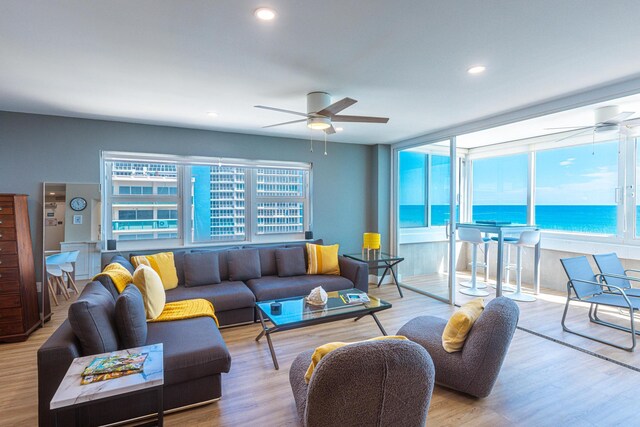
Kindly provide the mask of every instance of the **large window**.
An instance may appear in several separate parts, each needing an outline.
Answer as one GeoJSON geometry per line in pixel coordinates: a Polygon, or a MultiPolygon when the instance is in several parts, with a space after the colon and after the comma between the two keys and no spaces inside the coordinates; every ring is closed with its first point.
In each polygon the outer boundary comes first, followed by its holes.
{"type": "Polygon", "coordinates": [[[449,219],[449,182],[450,160],[449,156],[413,151],[400,151],[399,156],[399,212],[400,228],[439,226],[445,225],[449,219]]]}
{"type": "Polygon", "coordinates": [[[527,179],[528,156],[526,153],[507,156],[484,158],[473,160],[472,217],[474,221],[502,221],[522,224],[527,223],[527,179]]]}
{"type": "Polygon", "coordinates": [[[535,221],[542,229],[595,234],[617,234],[617,210],[616,189],[618,185],[618,143],[617,141],[573,146],[536,152],[535,221]]]}
{"type": "Polygon", "coordinates": [[[128,159],[127,153],[104,153],[105,191],[106,211],[111,226],[107,230],[107,237],[123,241],[157,239],[173,240],[172,244],[205,242],[246,241],[256,242],[273,240],[302,238],[311,225],[310,192],[310,163],[251,161],[215,158],[209,163],[206,158],[176,157],[174,162],[163,156],[141,155],[137,158],[128,159]]]}

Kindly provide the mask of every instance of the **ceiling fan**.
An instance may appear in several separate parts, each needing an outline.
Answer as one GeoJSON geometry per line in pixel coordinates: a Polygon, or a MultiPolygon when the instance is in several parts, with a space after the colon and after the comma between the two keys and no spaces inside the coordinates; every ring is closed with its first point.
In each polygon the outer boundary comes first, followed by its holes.
{"type": "Polygon", "coordinates": [[[332,134],[336,132],[333,126],[332,122],[350,122],[373,123],[387,123],[389,118],[383,117],[340,115],[338,113],[344,110],[357,102],[356,100],[348,97],[331,104],[331,95],[325,92],[316,91],[307,94],[307,113],[300,112],[283,109],[260,105],[254,106],[257,108],[282,112],[306,117],[302,119],[264,126],[266,128],[304,122],[306,121],[309,128],[316,130],[322,130],[327,134],[332,134]]]}
{"type": "Polygon", "coordinates": [[[597,108],[594,112],[595,124],[586,126],[558,127],[546,129],[551,130],[575,131],[575,132],[556,141],[557,142],[586,133],[598,133],[610,131],[617,131],[621,133],[629,133],[631,129],[640,126],[640,117],[629,119],[636,112],[620,112],[618,106],[613,105],[597,108]]]}

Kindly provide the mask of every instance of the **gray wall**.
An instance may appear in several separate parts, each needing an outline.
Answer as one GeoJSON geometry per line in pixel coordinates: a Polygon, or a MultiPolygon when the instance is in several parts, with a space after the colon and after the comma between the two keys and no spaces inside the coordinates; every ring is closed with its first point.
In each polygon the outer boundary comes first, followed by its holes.
{"type": "Polygon", "coordinates": [[[389,145],[377,145],[372,147],[371,159],[372,170],[370,188],[370,221],[368,231],[381,233],[381,245],[382,251],[390,252],[390,183],[391,153],[389,145]]]}
{"type": "Polygon", "coordinates": [[[37,267],[40,271],[42,248],[42,181],[83,183],[98,182],[100,177],[99,152],[105,150],[191,155],[235,157],[239,158],[313,162],[313,177],[314,237],[323,238],[327,243],[341,243],[341,252],[360,250],[362,234],[372,222],[369,213],[368,197],[371,193],[371,176],[375,167],[371,164],[375,146],[329,143],[327,157],[319,147],[311,154],[308,141],[170,127],[4,112],[0,112],[0,193],[28,193],[32,235],[37,267]]]}

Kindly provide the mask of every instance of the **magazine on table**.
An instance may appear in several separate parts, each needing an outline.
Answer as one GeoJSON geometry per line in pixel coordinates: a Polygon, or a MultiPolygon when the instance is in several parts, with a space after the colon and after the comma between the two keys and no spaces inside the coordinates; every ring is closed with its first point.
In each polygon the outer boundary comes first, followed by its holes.
{"type": "MultiPolygon", "coordinates": [[[[149,353],[136,353],[134,354],[97,357],[86,367],[82,374],[82,377],[95,376],[103,374],[125,373],[125,375],[140,372],[143,370],[144,363],[149,353]]],[[[110,378],[115,378],[115,376],[111,376],[110,378]]]]}
{"type": "Polygon", "coordinates": [[[81,378],[81,385],[85,385],[97,382],[102,381],[123,377],[129,375],[136,374],[142,372],[142,370],[129,370],[125,371],[118,371],[107,373],[83,376],[81,378]]]}
{"type": "Polygon", "coordinates": [[[346,301],[349,304],[361,304],[365,303],[370,302],[370,300],[367,294],[361,293],[349,293],[345,295],[346,301]]]}

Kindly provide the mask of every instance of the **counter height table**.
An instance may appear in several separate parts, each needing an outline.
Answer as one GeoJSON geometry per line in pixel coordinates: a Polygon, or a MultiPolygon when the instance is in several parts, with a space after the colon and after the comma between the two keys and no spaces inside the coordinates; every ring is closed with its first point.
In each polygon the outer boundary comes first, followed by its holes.
{"type": "MultiPolygon", "coordinates": [[[[456,228],[470,228],[479,230],[483,233],[496,234],[498,239],[496,281],[496,297],[502,296],[502,277],[504,265],[503,259],[504,249],[504,237],[513,234],[518,234],[524,231],[536,231],[540,229],[535,225],[519,224],[503,223],[486,221],[488,222],[457,223],[456,228]]],[[[540,241],[535,245],[534,268],[534,293],[538,295],[540,288],[540,241]]]]}

